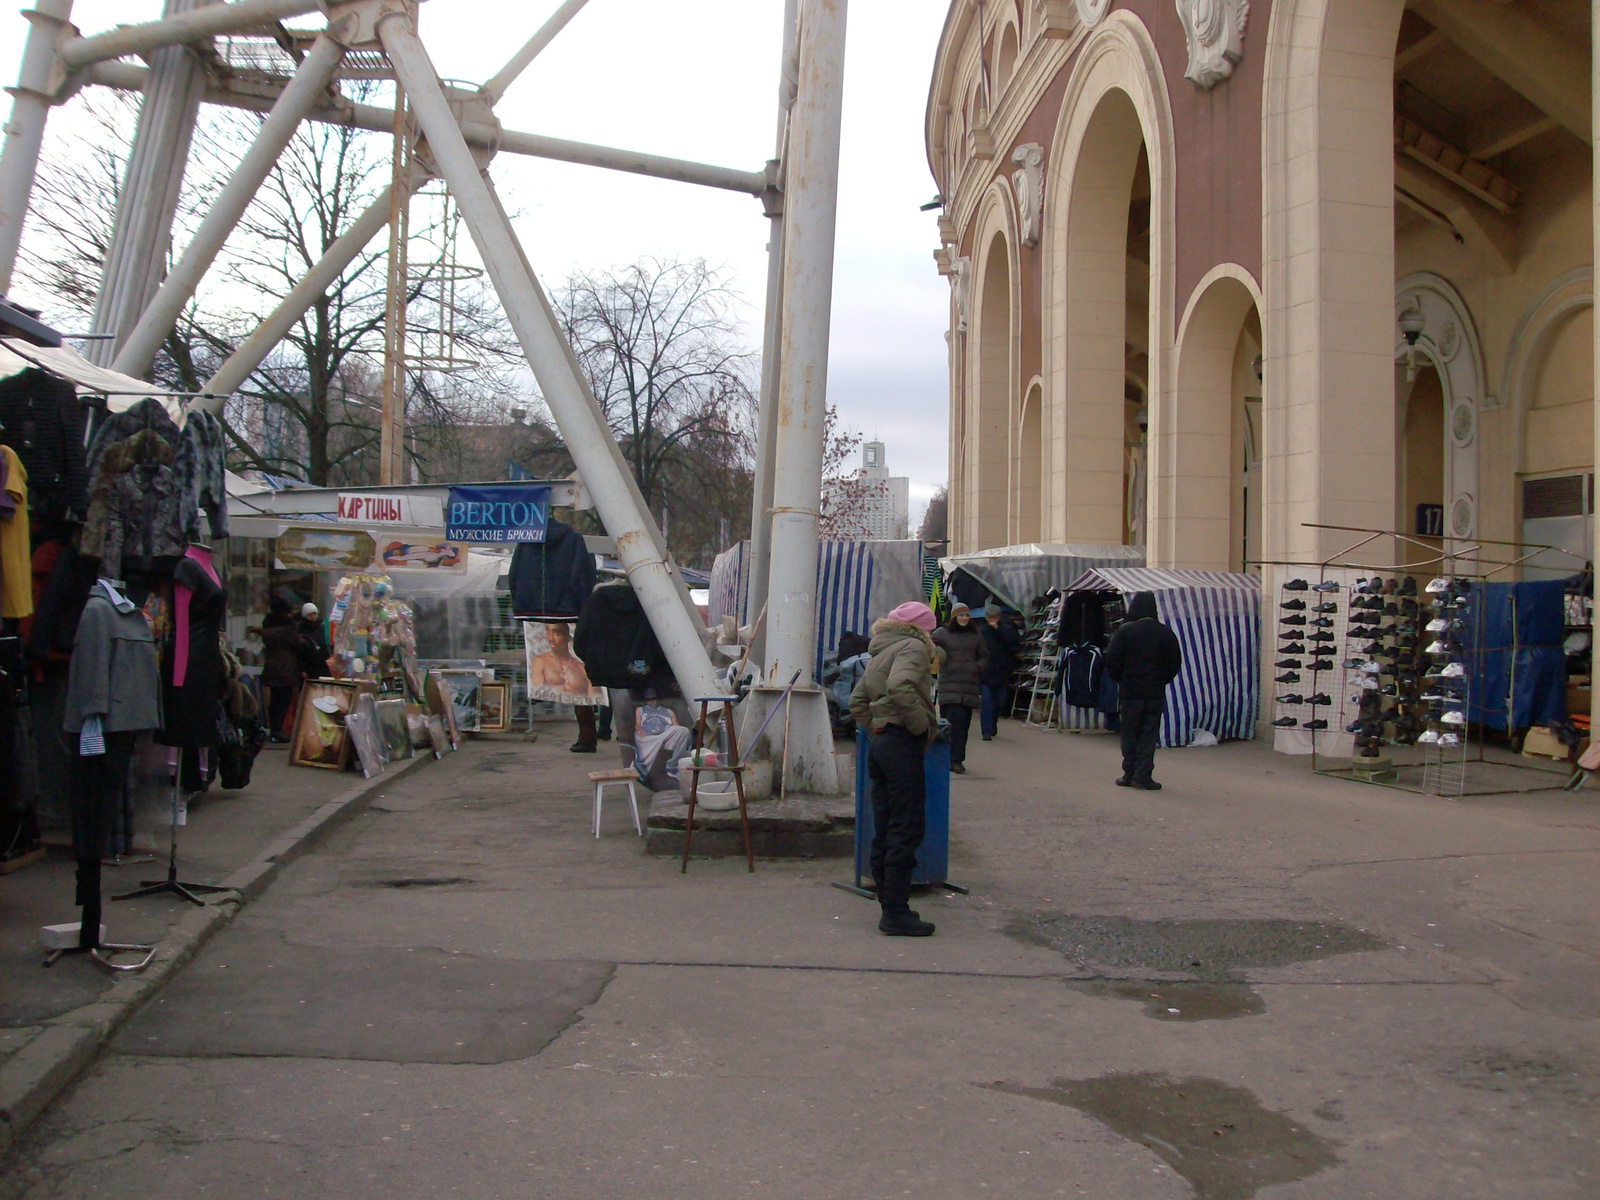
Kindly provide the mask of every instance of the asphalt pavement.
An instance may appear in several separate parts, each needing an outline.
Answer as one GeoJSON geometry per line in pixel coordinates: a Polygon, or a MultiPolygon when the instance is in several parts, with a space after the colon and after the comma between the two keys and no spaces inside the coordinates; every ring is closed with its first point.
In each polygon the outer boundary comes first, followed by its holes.
{"type": "Polygon", "coordinates": [[[310,853],[293,862],[132,1019],[80,1081],[31,1129],[6,1164],[0,1196],[53,1197],[835,1197],[942,1195],[1012,1197],[1587,1197],[1595,1194],[1600,1086],[1595,914],[1600,815],[1594,791],[1439,799],[1320,777],[1254,743],[1161,753],[1158,794],[1117,789],[1114,739],[1026,729],[1006,722],[997,741],[973,745],[967,776],[953,780],[951,875],[972,893],[924,893],[913,903],[939,930],[926,941],[882,937],[872,904],[829,885],[849,875],[849,860],[690,862],[645,857],[622,802],[608,801],[601,838],[592,837],[586,770],[608,763],[566,753],[567,737],[477,743],[398,782],[310,853]]]}

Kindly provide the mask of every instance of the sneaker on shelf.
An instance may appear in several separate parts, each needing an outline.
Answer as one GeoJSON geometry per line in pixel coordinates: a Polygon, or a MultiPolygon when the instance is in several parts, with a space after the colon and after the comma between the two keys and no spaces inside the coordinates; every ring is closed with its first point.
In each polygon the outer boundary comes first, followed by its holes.
{"type": "Polygon", "coordinates": [[[1275,682],[1288,684],[1299,683],[1302,677],[1297,673],[1293,671],[1286,671],[1275,678],[1275,682]]]}
{"type": "Polygon", "coordinates": [[[1274,666],[1281,669],[1299,669],[1302,665],[1302,660],[1298,658],[1284,658],[1277,661],[1274,666]]]}
{"type": "Polygon", "coordinates": [[[1313,642],[1332,642],[1337,640],[1334,634],[1326,630],[1319,630],[1309,635],[1306,641],[1313,642]]]}
{"type": "Polygon", "coordinates": [[[1442,701],[1447,698],[1438,688],[1432,687],[1428,687],[1418,698],[1421,703],[1428,704],[1442,701]]]}
{"type": "Polygon", "coordinates": [[[1369,656],[1373,656],[1380,655],[1385,653],[1385,647],[1377,641],[1374,641],[1362,649],[1363,653],[1369,656]]]}
{"type": "Polygon", "coordinates": [[[1342,666],[1348,670],[1359,670],[1364,669],[1365,660],[1359,656],[1343,659],[1342,666]]]}
{"type": "Polygon", "coordinates": [[[1302,643],[1295,642],[1286,645],[1282,645],[1278,648],[1278,652],[1286,656],[1293,656],[1304,655],[1306,648],[1302,643]]]}
{"type": "Polygon", "coordinates": [[[1394,697],[1398,695],[1398,690],[1396,684],[1391,682],[1379,689],[1379,695],[1386,697],[1394,697]]]}
{"type": "Polygon", "coordinates": [[[1386,616],[1398,616],[1400,612],[1398,604],[1392,601],[1384,603],[1382,611],[1386,616]]]}
{"type": "Polygon", "coordinates": [[[1358,733],[1364,728],[1364,723],[1359,717],[1344,727],[1346,732],[1354,733],[1358,733]]]}
{"type": "Polygon", "coordinates": [[[1305,626],[1307,622],[1306,616],[1296,613],[1280,618],[1280,624],[1284,626],[1305,626]]]}
{"type": "Polygon", "coordinates": [[[1450,586],[1450,580],[1444,577],[1435,577],[1426,585],[1425,590],[1427,593],[1436,595],[1445,593],[1450,586]]]}
{"type": "Polygon", "coordinates": [[[1444,713],[1440,719],[1443,724],[1454,726],[1460,726],[1466,724],[1466,717],[1464,713],[1458,710],[1452,710],[1444,713]]]}
{"type": "Polygon", "coordinates": [[[1317,672],[1330,671],[1334,670],[1334,664],[1331,660],[1325,659],[1318,659],[1311,663],[1309,669],[1313,672],[1317,672]]]}
{"type": "Polygon", "coordinates": [[[1308,590],[1309,586],[1306,580],[1301,578],[1296,578],[1288,581],[1283,584],[1283,590],[1288,591],[1304,591],[1308,590]]]}
{"type": "Polygon", "coordinates": [[[1408,575],[1404,579],[1397,590],[1397,594],[1401,596],[1416,596],[1418,591],[1416,577],[1408,575]]]}
{"type": "Polygon", "coordinates": [[[1375,675],[1381,673],[1382,668],[1378,662],[1369,657],[1363,661],[1359,668],[1361,672],[1367,675],[1375,675]]]}
{"type": "Polygon", "coordinates": [[[1307,604],[1305,600],[1301,598],[1294,598],[1281,603],[1280,607],[1285,610],[1294,611],[1302,611],[1307,608],[1307,604]]]}
{"type": "Polygon", "coordinates": [[[1438,735],[1436,741],[1442,747],[1453,747],[1460,746],[1462,741],[1461,736],[1455,733],[1447,732],[1438,735]]]}
{"type": "Polygon", "coordinates": [[[1377,689],[1379,685],[1376,676],[1364,674],[1351,681],[1353,685],[1358,687],[1364,690],[1377,689]]]}
{"type": "Polygon", "coordinates": [[[1337,613],[1339,609],[1339,605],[1335,602],[1331,601],[1325,601],[1314,606],[1310,611],[1321,614],[1330,614],[1337,613]]]}
{"type": "Polygon", "coordinates": [[[1275,697],[1275,703],[1286,705],[1297,705],[1304,702],[1302,694],[1297,693],[1286,693],[1275,697]]]}
{"type": "Polygon", "coordinates": [[[1311,586],[1311,590],[1323,593],[1330,593],[1339,591],[1341,586],[1338,582],[1331,580],[1325,580],[1311,586]]]}
{"type": "Polygon", "coordinates": [[[1271,724],[1276,727],[1285,728],[1296,727],[1299,723],[1296,717],[1286,716],[1274,720],[1271,724]]]}
{"type": "Polygon", "coordinates": [[[1312,706],[1331,706],[1333,703],[1332,699],[1325,693],[1318,693],[1310,697],[1308,703],[1312,706]]]}
{"type": "Polygon", "coordinates": [[[1329,629],[1333,628],[1336,623],[1333,619],[1325,616],[1318,616],[1310,622],[1311,626],[1318,628],[1329,629]]]}
{"type": "Polygon", "coordinates": [[[1424,653],[1432,655],[1444,655],[1449,653],[1446,642],[1442,640],[1435,640],[1429,644],[1424,653]]]}
{"type": "Polygon", "coordinates": [[[1427,632],[1434,633],[1443,633],[1449,628],[1450,622],[1445,618],[1441,616],[1429,621],[1424,628],[1427,632]]]}
{"type": "Polygon", "coordinates": [[[1325,719],[1315,718],[1304,722],[1302,727],[1311,730],[1324,730],[1328,728],[1328,723],[1325,719]]]}
{"type": "Polygon", "coordinates": [[[1418,735],[1416,740],[1418,744],[1430,744],[1437,743],[1440,738],[1440,734],[1432,729],[1424,731],[1418,735]]]}

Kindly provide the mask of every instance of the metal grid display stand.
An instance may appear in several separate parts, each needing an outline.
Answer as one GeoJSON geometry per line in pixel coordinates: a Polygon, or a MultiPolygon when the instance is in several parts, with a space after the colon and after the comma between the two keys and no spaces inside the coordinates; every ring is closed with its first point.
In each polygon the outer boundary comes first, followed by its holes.
{"type": "MultiPolygon", "coordinates": [[[[1338,694],[1325,727],[1308,725],[1309,693],[1303,693],[1302,706],[1286,705],[1275,723],[1294,716],[1299,727],[1312,729],[1311,764],[1315,773],[1444,797],[1459,797],[1468,793],[1473,763],[1552,775],[1548,785],[1511,790],[1543,790],[1562,786],[1552,771],[1517,759],[1488,762],[1482,737],[1473,738],[1468,722],[1472,688],[1483,653],[1483,604],[1471,602],[1474,589],[1536,555],[1559,548],[1483,540],[1439,544],[1391,531],[1307,523],[1307,527],[1363,535],[1349,547],[1319,563],[1271,562],[1260,565],[1317,571],[1319,584],[1338,583],[1344,599],[1339,614],[1328,613],[1338,653],[1321,657],[1331,668],[1327,678],[1338,694]],[[1356,754],[1348,758],[1330,754],[1317,744],[1323,731],[1354,734],[1356,754]],[[1420,551],[1412,561],[1367,561],[1372,543],[1391,538],[1398,551],[1420,551]],[[1485,562],[1483,546],[1511,547],[1518,552],[1505,562],[1485,562]],[[1462,615],[1465,610],[1474,618],[1470,630],[1462,615]]],[[[1295,595],[1315,596],[1320,593],[1308,583],[1295,595]]],[[[1275,697],[1286,694],[1284,683],[1275,683],[1275,697]]],[[[1321,673],[1313,673],[1312,687],[1321,686],[1321,673]]],[[[1280,605],[1291,589],[1280,587],[1280,605]]]]}
{"type": "Polygon", "coordinates": [[[1029,685],[1028,709],[1025,723],[1048,728],[1057,727],[1060,717],[1057,687],[1059,674],[1060,650],[1058,639],[1064,596],[1057,595],[1047,603],[1043,621],[1039,627],[1038,637],[1033,649],[1034,658],[1029,685]]]}

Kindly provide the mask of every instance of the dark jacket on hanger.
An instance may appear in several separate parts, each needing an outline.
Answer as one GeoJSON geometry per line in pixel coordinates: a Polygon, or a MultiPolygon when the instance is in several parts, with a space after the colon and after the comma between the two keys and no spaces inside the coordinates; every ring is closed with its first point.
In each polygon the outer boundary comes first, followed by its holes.
{"type": "Polygon", "coordinates": [[[519,617],[577,617],[595,585],[596,571],[593,555],[588,551],[583,536],[561,522],[553,519],[548,522],[545,541],[541,543],[517,543],[508,576],[513,615],[519,617]]]}
{"type": "Polygon", "coordinates": [[[87,456],[88,490],[92,497],[101,460],[109,448],[147,429],[157,434],[170,446],[177,447],[182,433],[159,400],[147,397],[124,411],[110,414],[96,428],[87,456]]]}
{"type": "Polygon", "coordinates": [[[142,611],[124,597],[114,601],[104,586],[97,585],[91,592],[78,625],[69,673],[63,727],[67,733],[78,733],[88,717],[100,714],[104,733],[157,729],[162,722],[161,695],[157,647],[142,611]]]}
{"type": "Polygon", "coordinates": [[[228,536],[224,432],[220,421],[210,413],[196,409],[188,412],[176,452],[174,471],[182,506],[183,526],[186,541],[208,542],[228,536]],[[208,520],[209,534],[201,519],[202,511],[208,520]]]}
{"type": "Polygon", "coordinates": [[[110,447],[98,463],[96,489],[80,544],[82,553],[101,556],[101,577],[123,579],[124,563],[128,561],[146,569],[151,559],[181,556],[186,542],[183,529],[182,499],[176,484],[172,447],[152,431],[144,431],[110,447]]]}
{"type": "Polygon", "coordinates": [[[86,409],[71,382],[35,367],[0,381],[0,442],[13,448],[28,474],[30,514],[37,517],[83,516],[86,495],[84,441],[86,409]]]}
{"type": "Polygon", "coordinates": [[[670,667],[635,592],[629,584],[621,583],[595,587],[584,604],[575,629],[573,647],[593,685],[613,688],[676,687],[670,667]]]}

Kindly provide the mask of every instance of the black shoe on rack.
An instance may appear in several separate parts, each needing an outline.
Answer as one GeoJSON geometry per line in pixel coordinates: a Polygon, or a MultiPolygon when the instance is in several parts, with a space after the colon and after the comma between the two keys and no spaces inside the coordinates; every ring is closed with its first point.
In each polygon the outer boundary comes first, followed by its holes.
{"type": "Polygon", "coordinates": [[[1287,656],[1303,655],[1305,652],[1305,646],[1297,641],[1293,643],[1279,646],[1279,652],[1287,656]]]}
{"type": "Polygon", "coordinates": [[[1298,725],[1297,719],[1291,716],[1285,716],[1274,720],[1271,724],[1276,727],[1283,728],[1290,728],[1298,725]]]}
{"type": "Polygon", "coordinates": [[[1288,684],[1299,683],[1302,677],[1297,673],[1293,671],[1286,671],[1275,678],[1275,682],[1288,684]]]}
{"type": "Polygon", "coordinates": [[[1312,586],[1311,590],[1324,593],[1329,593],[1339,591],[1341,585],[1335,581],[1331,580],[1325,580],[1312,586]]]}
{"type": "Polygon", "coordinates": [[[1328,722],[1324,719],[1318,718],[1304,722],[1302,727],[1309,730],[1324,730],[1328,728],[1328,722]]]}
{"type": "Polygon", "coordinates": [[[1324,616],[1318,616],[1311,621],[1311,625],[1318,628],[1329,629],[1333,628],[1336,623],[1332,618],[1324,616]]]}
{"type": "Polygon", "coordinates": [[[1288,581],[1283,584],[1283,590],[1288,591],[1307,591],[1309,586],[1305,579],[1296,578],[1288,581]]]}
{"type": "Polygon", "coordinates": [[[1306,609],[1307,605],[1305,600],[1300,598],[1294,598],[1281,603],[1280,607],[1285,610],[1294,611],[1302,611],[1306,609]]]}
{"type": "Polygon", "coordinates": [[[1298,658],[1286,658],[1277,661],[1274,666],[1281,669],[1299,669],[1302,665],[1302,660],[1298,658]]]}
{"type": "Polygon", "coordinates": [[[1286,626],[1304,626],[1307,622],[1305,616],[1298,614],[1292,614],[1280,619],[1280,624],[1286,626]]]}
{"type": "Polygon", "coordinates": [[[1302,695],[1295,693],[1287,693],[1275,697],[1275,702],[1279,704],[1288,705],[1297,705],[1304,702],[1302,695]]]}
{"type": "Polygon", "coordinates": [[[1408,575],[1404,579],[1397,590],[1397,594],[1403,597],[1408,596],[1415,597],[1418,593],[1418,588],[1416,578],[1408,575]]]}
{"type": "Polygon", "coordinates": [[[1337,613],[1339,607],[1336,602],[1326,601],[1315,606],[1311,609],[1312,613],[1327,614],[1337,613]]]}
{"type": "Polygon", "coordinates": [[[1310,698],[1308,703],[1312,706],[1330,706],[1334,703],[1329,696],[1324,693],[1317,693],[1310,698]]]}
{"type": "Polygon", "coordinates": [[[1334,642],[1336,638],[1334,634],[1326,630],[1319,630],[1308,637],[1307,642],[1334,642]]]}
{"type": "Polygon", "coordinates": [[[1333,671],[1335,665],[1331,660],[1323,659],[1318,659],[1310,664],[1309,668],[1312,672],[1333,671]]]}

